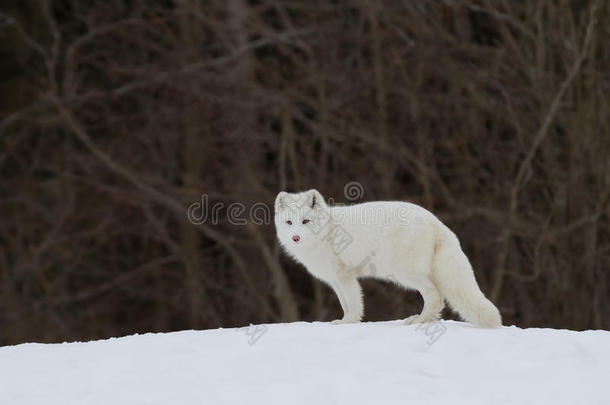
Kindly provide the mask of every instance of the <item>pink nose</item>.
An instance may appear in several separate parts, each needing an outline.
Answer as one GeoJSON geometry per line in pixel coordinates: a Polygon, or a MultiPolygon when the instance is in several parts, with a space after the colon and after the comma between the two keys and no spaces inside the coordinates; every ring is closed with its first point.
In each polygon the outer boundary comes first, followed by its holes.
{"type": "Polygon", "coordinates": [[[300,238],[298,235],[294,235],[292,238],[293,241],[295,242],[299,242],[300,238]]]}

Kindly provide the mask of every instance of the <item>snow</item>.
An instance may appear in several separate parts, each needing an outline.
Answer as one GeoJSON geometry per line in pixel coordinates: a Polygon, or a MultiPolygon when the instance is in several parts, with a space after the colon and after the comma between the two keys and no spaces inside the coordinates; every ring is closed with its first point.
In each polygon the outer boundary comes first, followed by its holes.
{"type": "Polygon", "coordinates": [[[0,404],[215,404],[410,404],[610,404],[610,331],[576,331],[548,329],[521,329],[513,326],[494,329],[480,329],[463,322],[442,321],[424,326],[405,326],[399,321],[340,325],[318,322],[262,325],[240,328],[139,335],[81,343],[47,344],[25,344],[0,348],[0,404]]]}

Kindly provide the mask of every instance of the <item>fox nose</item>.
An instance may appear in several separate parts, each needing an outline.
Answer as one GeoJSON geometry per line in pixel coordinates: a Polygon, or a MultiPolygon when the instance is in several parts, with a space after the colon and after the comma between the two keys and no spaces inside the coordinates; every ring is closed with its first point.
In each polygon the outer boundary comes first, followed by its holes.
{"type": "Polygon", "coordinates": [[[295,242],[299,242],[300,238],[300,236],[296,235],[295,234],[292,238],[293,241],[295,242]]]}

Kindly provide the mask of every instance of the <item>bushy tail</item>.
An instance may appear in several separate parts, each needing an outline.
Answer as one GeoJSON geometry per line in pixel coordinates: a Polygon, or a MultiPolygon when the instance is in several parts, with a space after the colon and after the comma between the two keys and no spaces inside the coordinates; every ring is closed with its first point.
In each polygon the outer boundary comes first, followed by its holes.
{"type": "Polygon", "coordinates": [[[462,251],[457,237],[446,227],[437,242],[433,267],[433,279],[435,284],[449,304],[464,320],[483,327],[499,327],[502,323],[501,316],[498,310],[491,301],[487,299],[481,291],[477,283],[471,266],[466,256],[462,251]]]}

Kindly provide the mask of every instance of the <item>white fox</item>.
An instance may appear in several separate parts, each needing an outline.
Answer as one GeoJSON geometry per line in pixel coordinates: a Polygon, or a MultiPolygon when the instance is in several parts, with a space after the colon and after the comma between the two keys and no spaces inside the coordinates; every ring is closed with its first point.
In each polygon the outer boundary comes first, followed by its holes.
{"type": "Polygon", "coordinates": [[[275,223],[278,238],[284,249],[299,262],[304,265],[311,274],[325,282],[332,288],[338,297],[344,313],[343,318],[332,322],[336,324],[361,322],[364,310],[358,277],[373,277],[390,280],[406,288],[418,290],[423,297],[424,305],[421,314],[412,316],[404,320],[408,324],[430,322],[439,319],[445,300],[467,321],[483,327],[496,327],[501,325],[501,316],[498,310],[482,293],[475,279],[472,268],[455,234],[429,211],[412,203],[379,201],[346,206],[328,206],[317,189],[294,194],[279,192],[275,202],[275,223]]]}

